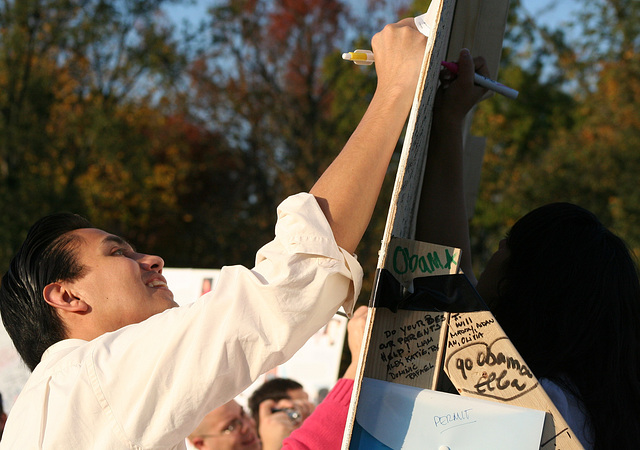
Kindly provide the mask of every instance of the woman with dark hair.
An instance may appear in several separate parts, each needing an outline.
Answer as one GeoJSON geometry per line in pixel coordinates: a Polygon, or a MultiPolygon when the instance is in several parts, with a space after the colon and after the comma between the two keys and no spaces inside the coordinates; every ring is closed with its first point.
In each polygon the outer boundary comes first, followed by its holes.
{"type": "MultiPolygon", "coordinates": [[[[595,215],[580,207],[567,203],[553,203],[532,211],[517,222],[507,236],[505,245],[509,252],[495,298],[487,298],[498,321],[548,392],[555,388],[545,386],[545,379],[552,382],[576,402],[578,409],[573,416],[584,416],[583,423],[572,424],[575,429],[581,424],[585,435],[595,448],[634,448],[640,440],[640,326],[640,284],[635,263],[625,243],[602,225],[595,215]]],[[[582,430],[573,429],[579,437],[582,430]]]]}
{"type": "MultiPolygon", "coordinates": [[[[585,448],[637,448],[640,438],[640,286],[634,259],[624,242],[610,231],[589,211],[570,203],[555,203],[538,208],[521,218],[512,228],[478,280],[477,289],[506,333],[585,448]]],[[[460,70],[457,81],[444,79],[437,100],[433,126],[439,130],[431,141],[421,200],[417,239],[462,248],[462,268],[472,283],[476,282],[471,268],[470,247],[462,178],[462,134],[464,114],[469,104],[478,98],[481,88],[471,85],[464,73],[474,70],[474,64],[468,52],[462,51],[459,62],[460,70]],[[437,142],[437,136],[443,136],[447,141],[437,142]]],[[[482,59],[476,59],[475,71],[483,72],[482,59]]]]}

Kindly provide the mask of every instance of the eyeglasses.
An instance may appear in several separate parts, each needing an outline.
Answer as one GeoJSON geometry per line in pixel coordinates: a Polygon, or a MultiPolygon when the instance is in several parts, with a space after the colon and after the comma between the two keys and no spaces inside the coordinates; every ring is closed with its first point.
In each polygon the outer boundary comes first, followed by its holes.
{"type": "Polygon", "coordinates": [[[240,417],[232,420],[227,427],[220,432],[215,434],[210,434],[198,435],[202,438],[213,437],[227,436],[233,433],[238,433],[242,430],[244,425],[251,419],[246,414],[243,408],[240,413],[240,417]]]}

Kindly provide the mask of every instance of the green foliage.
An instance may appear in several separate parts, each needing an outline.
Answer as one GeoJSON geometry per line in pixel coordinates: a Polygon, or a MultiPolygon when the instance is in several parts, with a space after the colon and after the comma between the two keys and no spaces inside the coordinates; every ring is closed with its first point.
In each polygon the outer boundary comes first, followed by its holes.
{"type": "Polygon", "coordinates": [[[474,133],[487,138],[479,195],[476,205],[476,211],[471,224],[472,245],[481,265],[488,259],[515,220],[539,204],[536,194],[524,196],[522,191],[523,185],[537,185],[541,180],[532,176],[531,170],[550,147],[558,128],[572,127],[574,103],[570,96],[553,84],[540,81],[540,73],[528,73],[514,66],[503,68],[500,74],[500,81],[520,91],[519,99],[515,101],[497,95],[481,103],[475,115],[474,133]]]}
{"type": "Polygon", "coordinates": [[[638,171],[640,120],[638,73],[638,55],[640,16],[637,2],[593,0],[585,0],[579,16],[565,27],[568,32],[538,26],[533,19],[519,14],[519,1],[512,10],[512,20],[505,44],[505,55],[500,80],[522,91],[517,103],[496,97],[481,104],[476,117],[476,133],[488,137],[480,194],[472,227],[474,251],[481,256],[478,269],[497,246],[498,241],[518,217],[539,205],[555,201],[569,201],[590,209],[625,239],[636,252],[640,249],[637,213],[640,206],[636,181],[638,171]]]}
{"type": "MultiPolygon", "coordinates": [[[[99,196],[106,198],[128,197],[120,206],[133,202],[127,195],[137,184],[113,195],[112,189],[133,180],[139,183],[153,167],[154,161],[146,158],[145,147],[141,141],[135,125],[126,120],[126,115],[158,95],[155,86],[171,86],[185,61],[175,50],[171,25],[151,18],[165,1],[119,1],[21,0],[4,2],[0,8],[0,178],[0,203],[3,213],[0,223],[0,265],[5,268],[9,258],[23,238],[29,225],[42,215],[58,210],[70,210],[92,216],[92,202],[99,196]],[[96,169],[102,166],[110,166],[113,176],[120,177],[121,185],[103,183],[104,189],[98,189],[105,172],[96,169]],[[87,184],[93,173],[97,179],[87,184]]],[[[122,210],[114,207],[110,210],[113,215],[120,214],[122,210]]]]}
{"type": "MultiPolygon", "coordinates": [[[[177,0],[13,0],[0,4],[0,249],[0,266],[4,267],[29,226],[39,216],[57,210],[71,210],[88,216],[99,226],[124,235],[145,251],[162,254],[171,266],[216,267],[230,263],[252,264],[255,249],[272,237],[275,205],[289,194],[308,189],[343,146],[362,115],[375,88],[375,70],[341,61],[342,51],[370,47],[369,38],[388,21],[426,11],[429,1],[399,2],[370,0],[365,14],[356,15],[345,0],[250,0],[214,2],[207,20],[181,37],[160,8],[177,0]]],[[[640,116],[639,3],[631,0],[584,0],[579,15],[555,30],[524,14],[520,0],[511,3],[499,80],[521,91],[517,102],[496,95],[478,106],[473,132],[488,137],[480,191],[471,227],[478,272],[513,222],[532,208],[549,201],[569,200],[591,209],[640,251],[638,174],[640,116]]],[[[384,226],[395,169],[395,158],[379,204],[358,252],[370,284],[384,226]]]]}
{"type": "MultiPolygon", "coordinates": [[[[363,68],[341,61],[341,53],[353,45],[342,31],[353,27],[352,15],[345,2],[334,0],[286,0],[276,1],[256,0],[219,2],[211,10],[211,46],[204,49],[190,72],[193,82],[197,117],[210,129],[225,135],[247,162],[244,173],[248,195],[243,226],[252,229],[254,249],[272,237],[274,207],[286,196],[301,191],[307,191],[341,149],[360,119],[375,87],[375,78],[371,68],[363,68]]],[[[360,40],[359,45],[370,46],[360,40]]]]}

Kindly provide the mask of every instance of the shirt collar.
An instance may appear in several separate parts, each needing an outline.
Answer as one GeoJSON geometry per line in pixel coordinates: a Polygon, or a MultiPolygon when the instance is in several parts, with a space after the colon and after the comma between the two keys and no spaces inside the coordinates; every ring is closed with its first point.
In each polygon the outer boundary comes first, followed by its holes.
{"type": "Polygon", "coordinates": [[[54,344],[47,349],[43,354],[41,358],[41,362],[57,353],[61,351],[79,347],[84,344],[89,342],[81,339],[65,339],[54,344]]]}

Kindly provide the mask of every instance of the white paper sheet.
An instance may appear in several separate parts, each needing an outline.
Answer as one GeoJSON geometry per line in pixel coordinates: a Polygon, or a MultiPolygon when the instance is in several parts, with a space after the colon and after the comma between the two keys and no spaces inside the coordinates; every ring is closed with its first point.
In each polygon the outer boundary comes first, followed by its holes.
{"type": "Polygon", "coordinates": [[[363,378],[356,421],[362,428],[381,443],[393,449],[442,449],[459,450],[474,449],[511,450],[515,448],[522,450],[535,450],[539,449],[546,412],[508,405],[501,403],[411,387],[369,378],[363,378]]]}

